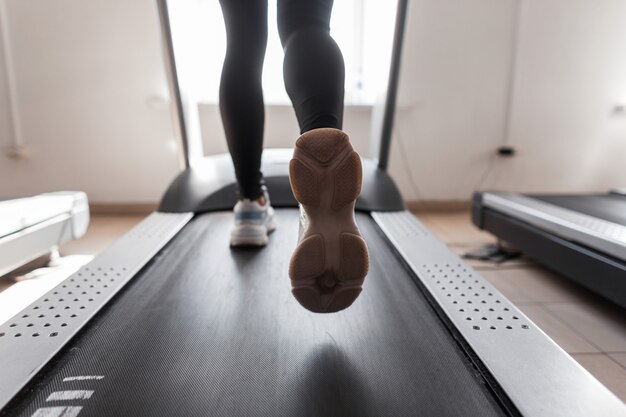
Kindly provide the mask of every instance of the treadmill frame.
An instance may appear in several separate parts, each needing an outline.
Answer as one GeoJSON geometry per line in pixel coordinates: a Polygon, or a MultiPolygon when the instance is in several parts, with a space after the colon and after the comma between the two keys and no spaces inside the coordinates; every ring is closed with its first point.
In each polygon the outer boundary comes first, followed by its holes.
{"type": "MultiPolygon", "coordinates": [[[[0,277],[39,257],[49,253],[56,247],[68,241],[82,237],[86,232],[89,222],[89,208],[86,194],[82,192],[55,192],[41,194],[31,197],[17,200],[20,210],[26,211],[15,218],[11,215],[6,219],[2,219],[15,227],[8,227],[9,233],[0,235],[0,277]],[[26,215],[28,208],[35,206],[36,212],[35,217],[26,215]]],[[[7,200],[8,205],[17,201],[15,200],[7,200]]]]}
{"type": "Polygon", "coordinates": [[[417,278],[417,283],[431,299],[437,310],[441,311],[452,332],[458,334],[470,350],[470,357],[477,356],[488,372],[497,382],[520,413],[525,416],[621,416],[626,414],[626,405],[583,368],[478,272],[466,264],[408,211],[394,213],[371,213],[374,219],[417,278]]]}
{"type": "MultiPolygon", "coordinates": [[[[493,390],[508,411],[534,417],[569,416],[626,416],[626,406],[613,394],[559,347],[497,290],[435,237],[408,211],[375,212],[371,215],[402,260],[413,272],[416,284],[425,294],[442,319],[481,372],[486,381],[497,381],[493,390]]],[[[45,367],[89,322],[193,217],[192,213],[176,214],[156,212],[149,216],[110,248],[0,327],[0,367],[4,374],[0,382],[0,408],[4,408],[45,367]],[[60,297],[70,298],[69,290],[85,293],[77,296],[77,301],[60,301],[60,297]],[[60,318],[37,317],[57,311],[60,318]],[[52,324],[43,328],[45,322],[52,324]]],[[[97,375],[85,375],[80,378],[97,378],[97,375]]]]}
{"type": "MultiPolygon", "coordinates": [[[[234,170],[229,154],[207,156],[199,155],[201,147],[197,135],[198,126],[194,114],[188,107],[177,68],[176,55],[168,5],[168,0],[156,0],[160,21],[163,54],[169,88],[172,98],[172,115],[178,141],[182,144],[182,170],[170,185],[160,203],[158,210],[163,212],[180,213],[192,212],[196,213],[230,209],[236,203],[236,190],[234,170]]],[[[363,160],[363,177],[361,194],[356,203],[356,210],[365,212],[403,210],[405,206],[400,192],[387,172],[400,72],[403,44],[409,0],[398,0],[388,83],[386,92],[378,160],[363,160]]],[[[283,175],[286,170],[274,165],[289,164],[289,152],[283,149],[264,150],[262,169],[268,190],[272,196],[272,204],[278,207],[288,207],[296,202],[289,186],[288,177],[283,175]],[[280,174],[274,175],[278,168],[280,174]]]]}
{"type": "Polygon", "coordinates": [[[626,262],[623,258],[626,254],[626,227],[590,216],[527,197],[508,193],[485,193],[476,193],[473,204],[473,223],[480,228],[511,244],[542,264],[626,309],[626,262]]]}

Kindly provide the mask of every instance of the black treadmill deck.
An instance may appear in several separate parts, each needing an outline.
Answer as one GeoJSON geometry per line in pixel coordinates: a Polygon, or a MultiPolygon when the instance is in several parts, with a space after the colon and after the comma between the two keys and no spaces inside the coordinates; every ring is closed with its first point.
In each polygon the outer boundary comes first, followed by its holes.
{"type": "Polygon", "coordinates": [[[330,316],[311,313],[300,307],[290,294],[287,273],[289,257],[296,242],[298,211],[278,210],[278,227],[265,250],[232,250],[227,246],[232,219],[230,212],[198,216],[129,284],[31,385],[2,414],[30,416],[42,407],[81,406],[80,416],[192,416],[256,416],[260,415],[359,416],[487,416],[504,414],[488,387],[412,280],[369,216],[359,215],[358,222],[371,250],[371,267],[362,295],[350,309],[330,316]],[[46,401],[52,392],[69,390],[93,390],[89,400],[46,401]],[[103,376],[99,379],[63,381],[66,377],[103,376]]]}
{"type": "Polygon", "coordinates": [[[529,197],[554,205],[618,224],[626,226],[626,196],[615,194],[595,194],[591,195],[529,195],[529,197]]]}

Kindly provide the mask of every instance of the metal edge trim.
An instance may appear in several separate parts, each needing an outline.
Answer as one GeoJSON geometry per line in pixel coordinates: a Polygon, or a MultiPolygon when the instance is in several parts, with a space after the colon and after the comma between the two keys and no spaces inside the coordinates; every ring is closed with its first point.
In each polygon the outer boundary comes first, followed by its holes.
{"type": "Polygon", "coordinates": [[[63,222],[71,220],[71,212],[66,212],[64,213],[60,213],[54,216],[10,233],[0,237],[0,245],[6,243],[24,236],[38,231],[45,228],[56,225],[63,222]]]}
{"type": "Polygon", "coordinates": [[[562,416],[575,417],[626,416],[626,405],[622,402],[552,340],[525,315],[474,269],[467,265],[408,211],[390,213],[372,212],[372,217],[434,301],[487,369],[522,415],[534,417],[562,416]],[[490,306],[496,307],[494,312],[472,312],[474,308],[488,310],[490,306]],[[471,284],[468,291],[466,281],[471,284]]]}
{"type": "Polygon", "coordinates": [[[154,212],[106,250],[12,318],[0,326],[0,365],[3,375],[0,379],[0,412],[57,353],[159,252],[193,217],[193,213],[164,213],[154,212]],[[22,337],[16,337],[17,332],[23,332],[22,337]],[[80,297],[73,299],[76,303],[69,300],[73,297],[80,297]],[[58,297],[64,297],[61,302],[58,297]]]}

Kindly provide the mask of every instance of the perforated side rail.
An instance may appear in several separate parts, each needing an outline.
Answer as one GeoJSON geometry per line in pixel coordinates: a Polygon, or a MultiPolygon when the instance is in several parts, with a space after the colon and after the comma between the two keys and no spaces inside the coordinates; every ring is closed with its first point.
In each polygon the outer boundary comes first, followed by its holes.
{"type": "Polygon", "coordinates": [[[626,260],[626,227],[622,225],[564,208],[535,199],[511,193],[484,193],[483,198],[483,204],[487,207],[503,212],[503,213],[541,228],[556,235],[569,240],[578,242],[589,247],[594,248],[621,259],[626,260]]]}
{"type": "Polygon", "coordinates": [[[626,416],[626,407],[623,403],[560,348],[494,287],[436,238],[409,212],[372,213],[372,216],[429,293],[507,394],[512,402],[524,416],[566,416],[570,417],[611,416],[626,416]]]}
{"type": "Polygon", "coordinates": [[[69,277],[0,327],[0,410],[4,407],[49,360],[159,251],[162,247],[176,235],[193,216],[189,213],[176,214],[154,213],[145,219],[122,238],[91,262],[69,277]]]}

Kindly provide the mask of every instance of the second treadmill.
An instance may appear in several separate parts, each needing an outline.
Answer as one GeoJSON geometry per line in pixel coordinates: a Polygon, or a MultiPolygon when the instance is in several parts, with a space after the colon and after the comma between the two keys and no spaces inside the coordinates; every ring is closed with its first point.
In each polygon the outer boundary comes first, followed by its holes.
{"type": "Polygon", "coordinates": [[[574,195],[525,195],[501,192],[484,192],[475,194],[473,205],[473,221],[478,227],[491,233],[518,248],[535,260],[621,306],[626,308],[626,194],[615,192],[600,194],[574,195]]]}

